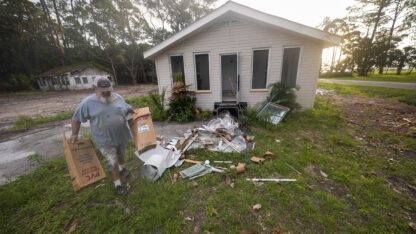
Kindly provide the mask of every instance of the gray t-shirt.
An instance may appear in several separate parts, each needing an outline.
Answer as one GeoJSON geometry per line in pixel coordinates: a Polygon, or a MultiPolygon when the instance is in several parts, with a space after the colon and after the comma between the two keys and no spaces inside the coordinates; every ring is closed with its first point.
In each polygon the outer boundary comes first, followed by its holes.
{"type": "Polygon", "coordinates": [[[74,114],[73,119],[84,123],[90,120],[91,132],[96,142],[97,146],[114,146],[127,144],[132,137],[127,121],[126,117],[129,111],[132,107],[123,101],[125,100],[117,93],[112,93],[112,102],[108,104],[104,103],[94,94],[87,97],[81,102],[74,114]]]}

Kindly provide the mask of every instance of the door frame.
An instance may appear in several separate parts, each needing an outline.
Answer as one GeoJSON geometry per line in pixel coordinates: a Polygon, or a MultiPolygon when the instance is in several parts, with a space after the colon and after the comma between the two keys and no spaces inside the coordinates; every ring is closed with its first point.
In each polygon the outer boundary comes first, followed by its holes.
{"type": "Polygon", "coordinates": [[[240,74],[239,69],[240,71],[240,64],[239,66],[240,61],[239,56],[240,58],[240,53],[238,52],[230,52],[228,53],[219,53],[220,61],[219,59],[220,65],[219,73],[220,81],[220,94],[221,100],[219,101],[223,102],[223,90],[222,83],[223,79],[222,74],[222,56],[232,55],[236,55],[237,60],[236,83],[236,102],[239,103],[240,83],[240,74]]]}

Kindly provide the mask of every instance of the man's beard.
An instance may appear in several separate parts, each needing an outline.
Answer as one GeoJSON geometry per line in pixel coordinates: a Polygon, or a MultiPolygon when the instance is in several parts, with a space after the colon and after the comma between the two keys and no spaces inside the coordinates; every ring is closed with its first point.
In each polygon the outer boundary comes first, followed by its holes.
{"type": "Polygon", "coordinates": [[[110,104],[112,101],[112,96],[111,95],[107,97],[104,97],[100,96],[99,99],[100,101],[106,104],[110,104]]]}

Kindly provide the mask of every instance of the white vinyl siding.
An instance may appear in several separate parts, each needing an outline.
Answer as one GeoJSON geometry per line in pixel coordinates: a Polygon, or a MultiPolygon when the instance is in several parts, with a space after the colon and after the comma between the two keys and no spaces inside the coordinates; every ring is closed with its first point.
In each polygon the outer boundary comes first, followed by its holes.
{"type": "Polygon", "coordinates": [[[269,60],[267,85],[280,81],[281,75],[283,52],[283,48],[290,46],[297,45],[302,45],[301,56],[297,77],[297,85],[301,88],[297,93],[299,103],[305,108],[313,108],[316,86],[319,73],[321,54],[323,46],[321,42],[313,40],[260,24],[256,23],[235,16],[226,21],[222,18],[217,20],[215,24],[202,30],[197,34],[186,39],[169,48],[162,53],[156,56],[155,61],[157,69],[159,91],[166,87],[166,98],[169,98],[171,89],[170,59],[170,55],[179,54],[183,55],[185,79],[187,84],[191,84],[196,90],[196,81],[193,56],[195,51],[209,51],[210,56],[210,92],[197,93],[197,106],[203,109],[208,109],[212,110],[214,106],[214,102],[221,102],[221,66],[220,54],[233,53],[239,53],[240,95],[240,101],[246,102],[251,106],[263,101],[268,95],[268,90],[252,90],[252,58],[253,48],[270,48],[268,59],[269,60]]]}

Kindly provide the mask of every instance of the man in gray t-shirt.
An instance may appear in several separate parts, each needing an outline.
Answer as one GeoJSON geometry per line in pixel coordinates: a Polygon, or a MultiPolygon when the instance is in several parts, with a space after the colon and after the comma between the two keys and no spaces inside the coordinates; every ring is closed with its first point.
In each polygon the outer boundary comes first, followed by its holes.
{"type": "Polygon", "coordinates": [[[112,93],[112,85],[109,79],[103,77],[95,80],[94,85],[95,93],[83,99],[79,106],[76,110],[72,119],[72,131],[71,142],[76,143],[81,122],[85,122],[90,121],[91,132],[94,139],[99,150],[106,159],[107,167],[111,174],[117,194],[121,195],[125,193],[118,175],[127,176],[130,174],[124,166],[125,146],[132,138],[130,129],[127,120],[127,116],[132,110],[131,106],[125,103],[123,98],[118,93],[112,93]]]}

